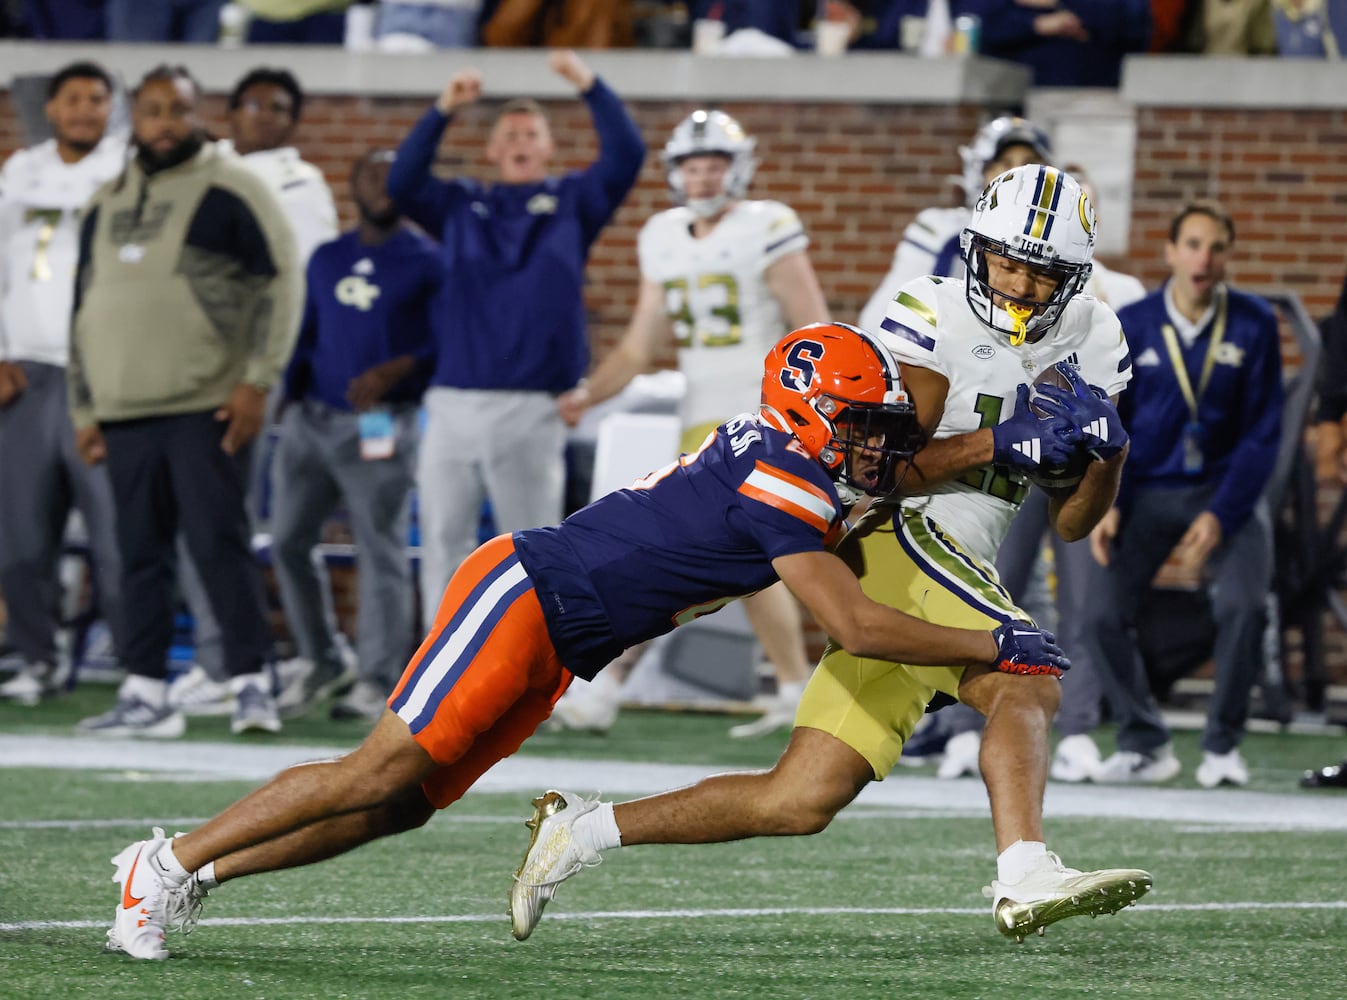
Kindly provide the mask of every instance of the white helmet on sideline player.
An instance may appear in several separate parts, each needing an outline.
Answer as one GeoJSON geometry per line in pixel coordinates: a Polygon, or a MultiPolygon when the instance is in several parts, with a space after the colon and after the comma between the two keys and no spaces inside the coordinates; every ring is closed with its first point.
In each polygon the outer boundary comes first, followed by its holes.
{"type": "Polygon", "coordinates": [[[745,196],[757,164],[754,156],[755,140],[746,134],[736,119],[719,110],[697,110],[677,125],[664,148],[662,157],[671,194],[675,204],[686,205],[699,219],[716,216],[730,199],[739,199],[745,196]],[[725,178],[722,192],[713,198],[688,200],[678,165],[689,156],[719,153],[729,158],[730,166],[725,178]]]}
{"type": "Polygon", "coordinates": [[[992,120],[981,127],[966,146],[959,147],[963,168],[962,184],[967,205],[972,208],[986,183],[985,173],[989,165],[995,161],[1008,146],[1024,145],[1032,149],[1041,163],[1052,164],[1052,147],[1048,135],[1031,121],[1019,117],[1003,116],[992,120]]]}
{"type": "Polygon", "coordinates": [[[1012,344],[1053,327],[1071,298],[1084,288],[1090,276],[1095,238],[1095,214],[1092,204],[1075,178],[1054,167],[1034,164],[1015,168],[995,177],[979,196],[970,221],[960,238],[966,270],[966,297],[977,318],[990,328],[1012,334],[1012,344]],[[1057,286],[1046,301],[1019,299],[996,290],[988,284],[988,252],[1044,270],[1057,279],[1057,286]]]}

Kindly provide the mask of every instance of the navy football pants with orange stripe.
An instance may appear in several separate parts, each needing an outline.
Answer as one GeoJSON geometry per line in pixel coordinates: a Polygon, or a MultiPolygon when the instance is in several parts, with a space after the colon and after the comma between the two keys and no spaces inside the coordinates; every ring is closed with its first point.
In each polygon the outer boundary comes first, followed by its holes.
{"type": "Polygon", "coordinates": [[[389,699],[389,707],[409,726],[412,736],[442,768],[422,786],[430,802],[441,809],[460,798],[492,765],[515,752],[548,716],[574,677],[557,659],[533,585],[517,557],[510,534],[486,542],[462,563],[447,587],[430,632],[413,657],[389,699]]]}

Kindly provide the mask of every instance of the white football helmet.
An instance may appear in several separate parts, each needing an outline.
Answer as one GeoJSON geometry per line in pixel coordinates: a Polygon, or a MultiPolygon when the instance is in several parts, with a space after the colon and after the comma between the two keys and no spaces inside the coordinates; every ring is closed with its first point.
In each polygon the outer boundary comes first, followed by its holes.
{"type": "Polygon", "coordinates": [[[746,134],[736,119],[719,110],[697,110],[677,125],[664,148],[662,157],[672,198],[677,205],[685,205],[700,218],[712,217],[718,214],[730,199],[739,199],[745,196],[757,164],[754,154],[755,140],[746,134]],[[688,157],[702,154],[721,154],[730,157],[730,167],[725,178],[723,191],[714,198],[688,200],[678,165],[688,157]]]}
{"type": "Polygon", "coordinates": [[[1000,154],[1006,146],[1023,144],[1034,150],[1042,163],[1052,164],[1052,147],[1048,135],[1031,121],[1019,117],[1001,116],[982,126],[967,145],[958,147],[963,166],[962,184],[969,208],[975,204],[986,182],[984,175],[986,169],[1000,154]]]}
{"type": "Polygon", "coordinates": [[[971,219],[960,238],[966,270],[966,297],[976,316],[989,328],[1011,334],[1014,345],[1054,326],[1069,300],[1084,288],[1091,274],[1096,222],[1093,204],[1073,177],[1054,167],[1036,164],[1018,167],[996,176],[985,188],[974,207],[971,219]],[[1019,299],[994,290],[988,283],[987,252],[1043,269],[1058,279],[1057,287],[1046,301],[1019,299]],[[1003,300],[997,305],[994,293],[1003,300]]]}

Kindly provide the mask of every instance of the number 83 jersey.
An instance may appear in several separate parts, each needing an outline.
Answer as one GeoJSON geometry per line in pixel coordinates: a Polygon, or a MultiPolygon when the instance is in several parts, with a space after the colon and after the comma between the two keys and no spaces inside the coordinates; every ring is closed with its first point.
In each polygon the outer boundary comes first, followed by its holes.
{"type": "Polygon", "coordinates": [[[738,201],[721,217],[712,231],[701,239],[693,236],[694,215],[683,206],[654,215],[639,232],[638,251],[642,277],[661,285],[677,342],[679,366],[689,382],[681,411],[685,426],[716,423],[735,413],[758,410],[764,357],[786,331],[780,307],[767,286],[763,275],[772,264],[791,253],[806,250],[809,242],[796,212],[778,201],[738,201]]]}
{"type": "MultiPolygon", "coordinates": [[[[932,438],[942,439],[994,426],[1012,415],[1019,383],[1032,383],[1035,376],[1060,360],[1076,365],[1085,381],[1115,397],[1131,378],[1131,360],[1118,318],[1108,306],[1083,292],[1070,299],[1058,322],[1036,342],[1012,346],[1008,334],[990,329],[979,320],[967,302],[964,281],[925,277],[906,283],[890,302],[877,334],[901,363],[938,372],[949,381],[944,411],[932,438]]],[[[927,494],[904,498],[903,507],[921,509],[971,553],[990,564],[1029,486],[1025,478],[1009,470],[989,465],[931,489],[927,494]]]]}

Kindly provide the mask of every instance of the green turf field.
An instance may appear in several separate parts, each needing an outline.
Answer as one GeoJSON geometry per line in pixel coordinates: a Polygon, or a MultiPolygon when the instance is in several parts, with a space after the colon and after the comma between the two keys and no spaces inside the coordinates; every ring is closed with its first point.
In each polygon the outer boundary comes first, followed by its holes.
{"type": "Polygon", "coordinates": [[[1347,998],[1347,794],[1298,790],[1299,769],[1341,757],[1344,737],[1252,734],[1244,745],[1254,776],[1249,790],[1200,791],[1190,777],[1198,755],[1195,732],[1175,738],[1186,773],[1164,790],[1049,786],[1049,846],[1076,868],[1131,864],[1154,872],[1155,891],[1114,918],[1067,920],[1019,946],[998,936],[979,890],[995,873],[985,795],[976,781],[937,782],[930,770],[903,770],[869,790],[820,837],[712,846],[619,850],[563,887],[532,939],[514,943],[504,911],[509,878],[527,841],[528,799],[549,784],[624,798],[693,779],[715,769],[770,764],[783,740],[731,741],[725,716],[628,712],[609,738],[544,733],[424,829],[312,868],[235,882],[213,892],[196,934],[169,936],[172,960],[147,964],[100,950],[117,895],[108,858],[156,824],[185,829],[227,804],[284,763],[350,746],[362,728],[318,720],[293,723],[280,738],[230,740],[225,720],[193,720],[189,739],[165,744],[73,740],[69,722],[102,708],[111,689],[92,687],[33,711],[0,705],[0,997],[276,998],[515,997],[619,998],[974,997],[1347,998]]]}

